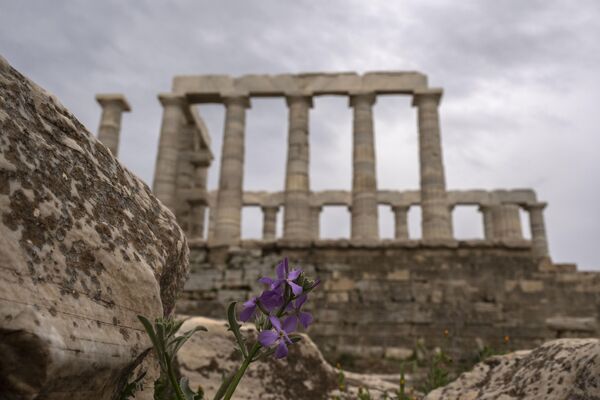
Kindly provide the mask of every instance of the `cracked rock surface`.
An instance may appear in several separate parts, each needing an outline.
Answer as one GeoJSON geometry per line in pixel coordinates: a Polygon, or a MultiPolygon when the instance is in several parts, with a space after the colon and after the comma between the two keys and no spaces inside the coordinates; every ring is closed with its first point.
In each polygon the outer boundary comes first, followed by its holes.
{"type": "Polygon", "coordinates": [[[176,295],[188,272],[188,252],[186,240],[172,213],[159,203],[145,184],[125,168],[54,98],[14,69],[0,56],[0,399],[111,399],[127,371],[141,362],[150,344],[136,316],[141,314],[151,318],[170,314],[173,309],[176,295]]]}
{"type": "Polygon", "coordinates": [[[521,351],[501,356],[492,357],[476,365],[473,370],[462,374],[457,380],[442,388],[437,389],[426,396],[424,400],[489,400],[493,399],[504,400],[600,400],[600,341],[596,339],[559,339],[545,344],[531,351],[521,351]]]}

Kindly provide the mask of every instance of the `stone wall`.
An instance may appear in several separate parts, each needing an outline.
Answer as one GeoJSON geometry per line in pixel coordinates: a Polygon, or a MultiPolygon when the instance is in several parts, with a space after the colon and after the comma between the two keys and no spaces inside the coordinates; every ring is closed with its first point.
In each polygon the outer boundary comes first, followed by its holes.
{"type": "Polygon", "coordinates": [[[222,318],[228,301],[245,299],[262,289],[256,280],[262,275],[271,274],[276,263],[285,256],[308,272],[321,278],[323,282],[312,303],[316,320],[309,334],[327,355],[338,354],[393,358],[406,357],[421,338],[427,346],[442,346],[454,355],[474,354],[478,346],[485,345],[501,348],[508,338],[510,349],[535,347],[548,339],[571,336],[594,336],[598,330],[597,316],[600,304],[600,273],[577,272],[574,265],[556,265],[547,260],[535,261],[529,242],[493,243],[488,241],[458,242],[430,245],[417,241],[379,243],[372,246],[356,246],[347,241],[318,241],[306,247],[288,247],[282,242],[245,242],[238,248],[212,247],[199,243],[191,245],[191,263],[192,273],[178,304],[178,312],[222,318]]]}

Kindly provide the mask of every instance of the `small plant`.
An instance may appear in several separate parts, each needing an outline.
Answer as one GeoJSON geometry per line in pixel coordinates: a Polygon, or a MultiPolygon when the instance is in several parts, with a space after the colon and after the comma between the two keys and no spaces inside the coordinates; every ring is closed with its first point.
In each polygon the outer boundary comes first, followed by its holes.
{"type": "MultiPolygon", "coordinates": [[[[258,360],[271,356],[279,359],[288,356],[288,346],[300,341],[300,337],[294,334],[300,325],[306,329],[314,320],[310,313],[303,311],[303,307],[308,298],[308,294],[317,287],[320,281],[307,278],[301,269],[290,270],[287,257],[276,268],[276,278],[264,277],[258,280],[267,286],[260,296],[254,297],[243,304],[243,308],[239,316],[241,322],[253,321],[259,333],[256,341],[252,344],[242,335],[241,326],[236,317],[236,302],[231,302],[227,309],[228,330],[232,332],[243,360],[239,368],[229,376],[225,376],[213,400],[230,400],[250,364],[258,360]]],[[[196,393],[191,389],[186,378],[178,379],[173,363],[177,353],[186,341],[198,330],[207,330],[202,327],[197,327],[179,336],[175,336],[184,321],[176,322],[170,319],[156,319],[154,327],[146,317],[138,316],[151,340],[160,365],[160,375],[154,384],[154,400],[203,400],[204,394],[200,387],[196,393]]],[[[121,400],[125,400],[131,397],[139,387],[142,376],[127,385],[121,394],[121,400]]]]}

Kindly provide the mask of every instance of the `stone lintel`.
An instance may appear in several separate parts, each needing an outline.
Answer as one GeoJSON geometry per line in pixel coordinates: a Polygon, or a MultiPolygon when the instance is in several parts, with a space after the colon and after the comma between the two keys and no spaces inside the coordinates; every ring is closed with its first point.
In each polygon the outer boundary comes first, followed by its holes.
{"type": "Polygon", "coordinates": [[[119,105],[123,112],[128,112],[132,111],[130,105],[124,95],[116,93],[106,93],[102,94],[97,94],[95,97],[96,100],[101,106],[103,108],[111,104],[119,105]]]}
{"type": "Polygon", "coordinates": [[[427,76],[421,73],[412,71],[400,71],[398,72],[371,72],[361,75],[354,73],[316,73],[269,75],[246,75],[236,78],[224,75],[176,76],[173,81],[173,91],[182,94],[186,94],[192,103],[202,103],[219,102],[223,94],[228,91],[247,91],[251,97],[284,97],[288,92],[301,91],[313,96],[326,95],[348,95],[353,91],[366,91],[378,94],[411,94],[416,91],[427,88],[427,76]]]}

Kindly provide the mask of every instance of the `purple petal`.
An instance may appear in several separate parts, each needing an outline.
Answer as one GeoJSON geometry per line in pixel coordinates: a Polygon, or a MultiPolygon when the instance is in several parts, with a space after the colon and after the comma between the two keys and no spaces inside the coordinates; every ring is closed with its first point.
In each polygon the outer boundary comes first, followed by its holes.
{"type": "Polygon", "coordinates": [[[281,280],[285,279],[288,268],[288,264],[287,259],[286,257],[282,262],[279,263],[276,269],[278,279],[281,280]]]}
{"type": "Polygon", "coordinates": [[[300,312],[299,314],[299,318],[300,322],[306,330],[311,323],[312,323],[313,319],[312,315],[310,313],[304,312],[300,312]]]}
{"type": "Polygon", "coordinates": [[[303,289],[302,288],[302,287],[293,282],[292,282],[288,280],[287,282],[288,284],[291,288],[294,295],[297,296],[301,294],[303,289]]]}
{"type": "Polygon", "coordinates": [[[240,316],[240,320],[244,322],[247,322],[252,316],[253,315],[256,308],[256,305],[252,305],[254,306],[246,307],[241,311],[240,316]]]}
{"type": "Polygon", "coordinates": [[[272,279],[268,277],[263,277],[259,279],[258,282],[271,286],[273,285],[275,281],[272,279]]]}
{"type": "Polygon", "coordinates": [[[265,291],[260,297],[260,301],[263,306],[269,311],[271,311],[281,306],[283,302],[283,298],[280,292],[275,290],[270,291],[265,291]]]}
{"type": "Polygon", "coordinates": [[[259,341],[263,346],[268,347],[275,343],[279,336],[277,333],[271,330],[267,330],[260,332],[258,338],[259,341]]]}
{"type": "Polygon", "coordinates": [[[256,305],[256,301],[257,299],[258,298],[254,297],[249,300],[243,303],[243,305],[245,308],[250,307],[252,307],[256,305]]]}
{"type": "Polygon", "coordinates": [[[296,315],[292,315],[290,316],[284,320],[283,327],[283,331],[288,334],[296,330],[298,323],[298,318],[296,315]]]}
{"type": "Polygon", "coordinates": [[[288,278],[290,280],[294,280],[298,278],[302,272],[303,271],[299,269],[297,270],[295,269],[290,272],[289,271],[288,278]]]}
{"type": "Polygon", "coordinates": [[[284,341],[280,341],[275,352],[275,358],[279,358],[278,359],[286,357],[288,353],[288,350],[286,345],[284,341]]]}
{"type": "Polygon", "coordinates": [[[295,307],[298,311],[300,309],[307,299],[307,298],[306,294],[302,294],[296,299],[295,303],[295,307]]]}
{"type": "Polygon", "coordinates": [[[274,316],[270,316],[269,318],[273,327],[278,331],[280,331],[282,330],[281,325],[281,323],[278,318],[274,316]]]}

